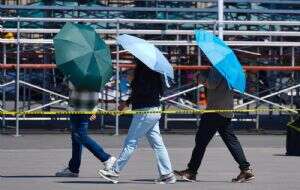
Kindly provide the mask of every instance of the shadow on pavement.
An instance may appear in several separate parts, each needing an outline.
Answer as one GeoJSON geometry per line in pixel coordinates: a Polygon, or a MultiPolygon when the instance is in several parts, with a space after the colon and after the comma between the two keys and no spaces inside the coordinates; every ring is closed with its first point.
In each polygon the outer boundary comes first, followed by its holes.
{"type": "Polygon", "coordinates": [[[300,156],[293,155],[281,154],[273,154],[273,156],[277,156],[286,157],[300,157],[300,156]]]}
{"type": "MultiPolygon", "coordinates": [[[[154,180],[155,179],[137,179],[135,180],[123,181],[119,181],[118,184],[156,184],[154,180]]],[[[86,184],[90,183],[93,184],[91,183],[98,184],[113,184],[112,182],[106,181],[63,181],[58,183],[81,183],[86,184]]]]}
{"type": "Polygon", "coordinates": [[[201,183],[201,182],[205,183],[203,182],[208,183],[225,183],[236,184],[234,183],[233,182],[224,180],[225,181],[221,180],[216,181],[218,180],[197,180],[197,182],[201,183]]]}
{"type": "MultiPolygon", "coordinates": [[[[113,184],[112,182],[108,181],[59,181],[56,183],[71,184],[113,184]]],[[[118,184],[127,184],[127,182],[118,182],[118,184]]]]}
{"type": "Polygon", "coordinates": [[[0,175],[0,177],[5,178],[53,178],[56,176],[50,175],[22,175],[10,176],[6,176],[0,175]]]}
{"type": "MultiPolygon", "coordinates": [[[[210,182],[213,183],[233,183],[229,181],[215,181],[211,180],[213,181],[207,180],[198,180],[195,182],[190,182],[183,180],[179,180],[181,179],[177,180],[177,182],[184,183],[191,183],[191,184],[200,182],[201,184],[201,182],[210,183],[210,182]]],[[[131,181],[138,182],[148,182],[154,184],[155,184],[155,183],[154,179],[135,179],[137,180],[133,180],[131,181]]]]}
{"type": "Polygon", "coordinates": [[[284,154],[273,154],[273,156],[279,156],[286,157],[288,155],[284,154]]]}

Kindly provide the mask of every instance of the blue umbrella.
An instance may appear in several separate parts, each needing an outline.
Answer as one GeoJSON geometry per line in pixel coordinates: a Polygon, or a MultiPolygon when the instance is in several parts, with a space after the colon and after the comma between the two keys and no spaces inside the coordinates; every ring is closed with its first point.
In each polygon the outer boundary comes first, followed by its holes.
{"type": "Polygon", "coordinates": [[[242,67],[240,63],[231,48],[226,45],[225,42],[220,39],[211,33],[204,31],[195,30],[197,44],[205,54],[212,64],[225,78],[229,84],[229,86],[244,94],[246,81],[244,72],[242,67]]]}
{"type": "MultiPolygon", "coordinates": [[[[174,72],[172,67],[168,61],[162,53],[152,44],[142,39],[132,36],[125,34],[124,34],[117,37],[117,43],[121,45],[124,49],[128,51],[132,54],[147,66],[151,69],[164,75],[167,83],[167,76],[174,80],[174,72]]],[[[169,87],[168,83],[167,84],[169,87]]]]}

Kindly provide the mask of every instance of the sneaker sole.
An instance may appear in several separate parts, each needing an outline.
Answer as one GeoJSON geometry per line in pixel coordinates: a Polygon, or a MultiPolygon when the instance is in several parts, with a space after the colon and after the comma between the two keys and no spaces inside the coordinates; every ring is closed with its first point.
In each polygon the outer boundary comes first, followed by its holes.
{"type": "Polygon", "coordinates": [[[196,180],[192,180],[187,178],[183,176],[181,176],[181,179],[188,182],[196,182],[196,180]]]}
{"type": "Polygon", "coordinates": [[[254,180],[255,179],[254,175],[253,177],[247,179],[246,178],[244,182],[248,182],[254,180]]]}
{"type": "Polygon", "coordinates": [[[180,179],[188,182],[196,182],[196,180],[191,180],[185,177],[180,175],[175,172],[174,171],[175,176],[180,177],[180,179]]]}
{"type": "Polygon", "coordinates": [[[177,180],[175,178],[174,180],[166,181],[159,181],[155,180],[155,184],[175,184],[177,180]]]}
{"type": "Polygon", "coordinates": [[[99,171],[98,173],[97,171],[98,175],[99,175],[103,178],[115,184],[116,184],[120,181],[116,180],[115,180],[106,176],[99,171]]]}
{"type": "Polygon", "coordinates": [[[253,177],[246,179],[242,179],[238,181],[231,181],[234,183],[246,183],[251,181],[255,179],[255,177],[253,177]]]}
{"type": "Polygon", "coordinates": [[[55,175],[55,177],[68,177],[72,178],[79,177],[79,175],[55,175]]]}
{"type": "Polygon", "coordinates": [[[175,184],[176,182],[177,181],[173,182],[155,182],[155,184],[175,184]]]}

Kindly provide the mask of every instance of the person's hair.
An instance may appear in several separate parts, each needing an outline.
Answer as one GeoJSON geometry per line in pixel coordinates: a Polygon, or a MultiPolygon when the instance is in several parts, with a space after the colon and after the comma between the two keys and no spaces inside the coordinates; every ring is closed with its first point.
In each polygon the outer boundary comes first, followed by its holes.
{"type": "MultiPolygon", "coordinates": [[[[156,82],[160,87],[161,94],[163,94],[164,89],[163,88],[163,82],[161,74],[151,69],[138,59],[136,58],[134,58],[134,62],[136,66],[134,72],[134,78],[132,83],[134,86],[134,84],[136,80],[141,80],[137,78],[139,77],[143,77],[142,78],[149,76],[154,77],[154,78],[158,80],[156,80],[150,81],[152,82],[156,82]]],[[[151,80],[150,78],[149,80],[151,80]]]]}
{"type": "Polygon", "coordinates": [[[152,72],[153,72],[152,70],[141,61],[137,58],[133,58],[135,59],[133,60],[135,64],[136,68],[135,66],[134,76],[137,76],[139,72],[147,71],[152,72]]]}

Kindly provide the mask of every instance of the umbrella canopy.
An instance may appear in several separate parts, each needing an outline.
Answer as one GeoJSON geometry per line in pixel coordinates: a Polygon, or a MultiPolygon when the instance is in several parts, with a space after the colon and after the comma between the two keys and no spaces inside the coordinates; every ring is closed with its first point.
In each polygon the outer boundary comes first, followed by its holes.
{"type": "Polygon", "coordinates": [[[132,54],[147,66],[151,69],[164,75],[165,76],[169,77],[174,80],[174,72],[172,67],[168,61],[162,53],[152,44],[142,39],[132,36],[125,34],[124,34],[117,37],[117,43],[121,45],[124,49],[128,51],[132,54]]]}
{"type": "Polygon", "coordinates": [[[243,93],[245,90],[245,83],[246,85],[245,75],[242,67],[240,63],[231,48],[226,45],[224,41],[215,36],[211,33],[205,31],[201,31],[197,30],[195,32],[197,44],[201,49],[210,61],[215,68],[223,75],[229,84],[229,86],[243,93]]]}
{"type": "Polygon", "coordinates": [[[78,24],[67,23],[54,38],[55,56],[57,66],[69,79],[77,89],[80,89],[92,91],[99,91],[102,89],[112,76],[113,72],[111,58],[109,49],[105,43],[97,34],[94,29],[86,25],[78,24]]]}

